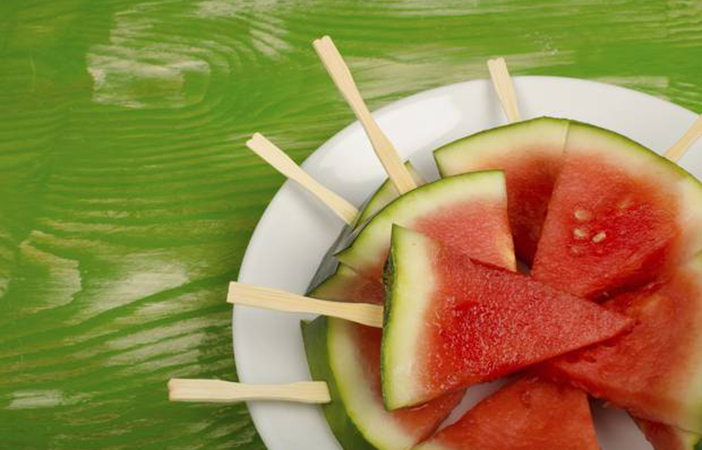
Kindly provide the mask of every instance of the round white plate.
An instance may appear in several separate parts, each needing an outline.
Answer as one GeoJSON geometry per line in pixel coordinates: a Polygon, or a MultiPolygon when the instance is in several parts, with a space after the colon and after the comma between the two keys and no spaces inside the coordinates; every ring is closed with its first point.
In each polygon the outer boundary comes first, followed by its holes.
{"type": "MultiPolygon", "coordinates": [[[[523,119],[545,115],[575,119],[595,124],[624,134],[657,151],[664,151],[697,119],[694,113],[666,101],[628,89],[584,80],[553,77],[517,77],[514,81],[523,119]]],[[[288,182],[279,191],[268,206],[251,239],[240,272],[239,281],[304,293],[322,257],[342,228],[342,222],[300,187],[288,182]]],[[[403,157],[411,159],[420,172],[430,179],[438,177],[430,155],[432,150],[455,139],[506,123],[497,99],[488,80],[476,80],[426,91],[384,107],[373,115],[403,157]]],[[[303,348],[299,322],[304,316],[236,306],[233,318],[234,349],[240,381],[251,383],[283,383],[310,379],[303,348]]],[[[314,178],[359,206],[384,179],[384,174],[360,125],[355,122],[328,141],[308,158],[303,166],[314,178]]],[[[269,450],[339,450],[340,446],[332,435],[318,406],[276,403],[250,403],[249,408],[255,424],[269,450]]],[[[600,443],[604,450],[651,450],[649,446],[624,412],[596,409],[595,414],[600,443]]],[[[698,177],[702,174],[702,142],[687,153],[680,163],[698,177]]],[[[473,390],[473,398],[483,393],[479,388],[473,390]]]]}

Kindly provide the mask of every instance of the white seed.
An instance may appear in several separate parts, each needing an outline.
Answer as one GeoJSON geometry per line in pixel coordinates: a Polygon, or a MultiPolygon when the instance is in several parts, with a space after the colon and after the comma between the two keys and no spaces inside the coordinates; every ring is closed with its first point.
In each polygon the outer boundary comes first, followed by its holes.
{"type": "Polygon", "coordinates": [[[591,212],[586,210],[579,209],[574,212],[574,216],[577,220],[582,221],[586,221],[591,219],[592,218],[592,214],[591,212]]]}
{"type": "Polygon", "coordinates": [[[617,207],[620,209],[624,209],[629,207],[633,205],[633,201],[630,197],[626,197],[622,199],[617,203],[617,207]]]}
{"type": "Polygon", "coordinates": [[[601,242],[602,241],[606,238],[606,233],[603,231],[602,231],[593,236],[592,241],[592,242],[597,243],[601,242]]]}
{"type": "Polygon", "coordinates": [[[576,239],[584,239],[587,237],[588,233],[584,230],[581,228],[576,228],[573,230],[573,234],[576,239]]]}

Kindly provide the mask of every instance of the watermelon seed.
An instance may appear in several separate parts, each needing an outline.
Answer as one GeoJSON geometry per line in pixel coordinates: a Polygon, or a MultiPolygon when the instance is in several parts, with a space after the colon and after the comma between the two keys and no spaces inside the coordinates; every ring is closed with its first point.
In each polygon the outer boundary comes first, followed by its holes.
{"type": "Polygon", "coordinates": [[[586,210],[579,209],[574,212],[574,216],[577,220],[582,221],[586,221],[591,219],[592,218],[592,214],[591,212],[586,210]]]}
{"type": "Polygon", "coordinates": [[[633,201],[630,197],[626,197],[624,198],[618,202],[617,207],[620,209],[624,209],[629,207],[633,205],[633,201]]]}
{"type": "Polygon", "coordinates": [[[584,229],[580,228],[576,228],[573,230],[573,234],[576,240],[577,239],[584,239],[586,238],[588,234],[584,229]]]}
{"type": "Polygon", "coordinates": [[[579,255],[583,253],[582,248],[582,246],[580,246],[572,245],[574,246],[570,246],[570,252],[574,255],[579,255]]]}
{"type": "Polygon", "coordinates": [[[597,243],[601,242],[602,241],[606,238],[606,233],[603,231],[602,231],[598,233],[592,238],[592,242],[597,243]]]}

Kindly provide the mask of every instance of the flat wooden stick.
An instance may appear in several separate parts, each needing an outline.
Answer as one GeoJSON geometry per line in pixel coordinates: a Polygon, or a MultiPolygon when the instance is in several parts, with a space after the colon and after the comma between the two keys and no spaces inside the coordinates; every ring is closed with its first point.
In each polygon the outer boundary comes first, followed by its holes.
{"type": "Polygon", "coordinates": [[[512,81],[504,58],[496,58],[488,61],[488,66],[493,86],[500,100],[503,109],[510,123],[516,122],[520,120],[517,101],[512,81]]]}
{"type": "Polygon", "coordinates": [[[700,115],[688,130],[683,135],[678,141],[665,152],[664,156],[672,161],[677,162],[695,141],[702,137],[702,115],[700,115]]]}
{"type": "Polygon", "coordinates": [[[306,313],[323,315],[335,317],[374,327],[381,328],[383,324],[383,306],[361,303],[351,303],[320,300],[298,295],[275,289],[256,286],[235,282],[230,282],[227,299],[228,303],[251,306],[286,312],[306,313]]]}
{"type": "Polygon", "coordinates": [[[299,382],[288,384],[270,385],[246,384],[216,380],[194,379],[171,379],[168,384],[169,396],[169,401],[188,402],[231,403],[246,401],[283,401],[313,404],[328,403],[332,400],[326,382],[299,382]]]}
{"type": "Polygon", "coordinates": [[[376,153],[392,182],[401,195],[414,189],[416,185],[412,177],[405,167],[394,146],[382,131],[365,104],[347,66],[338,50],[329,36],[325,36],[312,42],[314,47],[332,79],[362,125],[376,153]]]}
{"type": "Polygon", "coordinates": [[[315,180],[300,167],[286,154],[265,137],[259,133],[255,133],[246,143],[247,147],[263,159],[282,174],[288,178],[298,183],[314,195],[339,216],[343,220],[348,224],[352,224],[360,212],[350,203],[315,180]]]}

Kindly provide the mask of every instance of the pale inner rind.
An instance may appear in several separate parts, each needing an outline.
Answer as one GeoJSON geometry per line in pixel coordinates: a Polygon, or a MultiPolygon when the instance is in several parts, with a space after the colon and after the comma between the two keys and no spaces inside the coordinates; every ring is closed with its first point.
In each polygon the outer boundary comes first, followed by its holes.
{"type": "Polygon", "coordinates": [[[389,321],[384,331],[387,338],[383,348],[384,368],[385,383],[388,407],[403,406],[414,400],[420,377],[415,363],[420,350],[422,332],[435,289],[432,261],[436,246],[431,240],[420,234],[409,230],[396,228],[397,235],[393,237],[395,248],[392,254],[398,258],[394,260],[394,278],[392,284],[392,304],[389,321]]]}
{"type": "Polygon", "coordinates": [[[338,319],[329,318],[329,354],[331,368],[335,376],[342,400],[350,418],[368,442],[377,448],[383,450],[407,450],[415,444],[416,438],[406,432],[384,408],[370,387],[364,372],[367,363],[361,359],[357,349],[357,344],[354,339],[352,325],[348,322],[338,319]]]}
{"type": "Polygon", "coordinates": [[[569,122],[563,119],[545,118],[539,118],[495,129],[455,141],[435,151],[434,156],[442,176],[448,176],[486,168],[486,161],[491,162],[497,158],[505,158],[514,159],[523,149],[528,148],[531,153],[551,154],[557,157],[562,154],[565,143],[569,122]]]}

